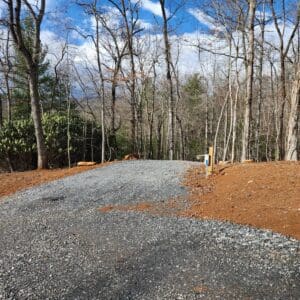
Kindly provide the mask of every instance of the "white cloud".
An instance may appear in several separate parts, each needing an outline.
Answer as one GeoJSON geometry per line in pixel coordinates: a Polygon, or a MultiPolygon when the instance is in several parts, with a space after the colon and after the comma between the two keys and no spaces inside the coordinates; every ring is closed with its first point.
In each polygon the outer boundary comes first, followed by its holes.
{"type": "Polygon", "coordinates": [[[61,56],[62,50],[65,44],[65,40],[53,32],[49,30],[42,30],[41,33],[41,39],[43,46],[47,47],[47,58],[53,66],[54,65],[55,65],[58,60],[61,56]]]}
{"type": "Polygon", "coordinates": [[[222,31],[222,28],[220,26],[216,25],[216,20],[215,20],[211,17],[199,9],[189,9],[188,12],[196,18],[199,22],[207,27],[212,30],[221,31],[222,31]]]}
{"type": "Polygon", "coordinates": [[[139,20],[138,21],[138,25],[142,28],[148,30],[152,29],[153,28],[153,24],[152,24],[141,19],[139,20]]]}
{"type": "MultiPolygon", "coordinates": [[[[160,2],[154,2],[150,0],[131,0],[132,3],[137,3],[139,2],[142,8],[149,11],[155,15],[161,17],[162,17],[162,13],[161,6],[159,3],[160,2]]],[[[169,15],[169,11],[167,9],[166,11],[167,15],[169,15]]]]}

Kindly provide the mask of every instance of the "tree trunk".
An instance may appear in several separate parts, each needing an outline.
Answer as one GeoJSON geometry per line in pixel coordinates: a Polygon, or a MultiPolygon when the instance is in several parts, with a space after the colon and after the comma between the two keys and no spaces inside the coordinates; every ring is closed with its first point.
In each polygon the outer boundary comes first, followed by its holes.
{"type": "MultiPolygon", "coordinates": [[[[117,144],[116,137],[115,115],[116,109],[116,83],[114,82],[112,83],[112,87],[111,94],[112,92],[111,107],[111,128],[110,137],[111,141],[110,146],[112,151],[111,155],[111,159],[114,160],[116,157],[116,148],[117,144]]],[[[116,79],[114,78],[113,80],[115,81],[116,79]]]]}
{"type": "Polygon", "coordinates": [[[94,42],[96,50],[97,58],[97,63],[100,80],[100,84],[101,92],[98,91],[98,95],[100,96],[101,108],[101,163],[105,163],[105,111],[104,113],[105,107],[105,93],[104,88],[105,88],[104,84],[104,80],[101,62],[100,47],[100,41],[99,24],[99,20],[96,14],[95,13],[96,29],[96,41],[94,42]]]}
{"type": "MultiPolygon", "coordinates": [[[[104,163],[105,161],[105,125],[104,106],[105,105],[104,101],[104,95],[102,97],[101,115],[101,163],[104,163]]],[[[104,90],[103,93],[104,94],[104,90]]]]}
{"type": "Polygon", "coordinates": [[[245,103],[244,120],[244,124],[242,140],[242,149],[241,160],[242,162],[249,159],[249,142],[250,134],[251,112],[253,92],[253,76],[254,54],[254,23],[256,7],[256,0],[250,0],[249,5],[248,27],[249,35],[249,41],[247,57],[247,93],[245,103]]]}
{"type": "Polygon", "coordinates": [[[0,95],[0,130],[3,125],[3,115],[2,100],[2,95],[0,95]]]}
{"type": "Polygon", "coordinates": [[[31,107],[31,113],[34,125],[37,145],[38,162],[37,164],[39,169],[43,169],[48,167],[47,154],[42,125],[41,107],[38,87],[39,87],[38,73],[41,56],[41,46],[40,35],[41,25],[45,12],[46,0],[40,0],[35,5],[36,10],[28,1],[15,1],[9,0],[5,1],[7,5],[9,16],[9,25],[13,40],[26,62],[26,67],[29,77],[29,84],[31,107]],[[22,11],[22,5],[24,5],[34,21],[33,40],[33,45],[30,49],[26,44],[22,30],[22,23],[21,16],[23,15],[24,9],[22,11]]]}
{"type": "Polygon", "coordinates": [[[11,93],[9,83],[9,78],[8,74],[5,74],[4,77],[6,89],[6,94],[7,114],[7,118],[8,122],[11,122],[12,118],[11,107],[11,93]]]}
{"type": "Polygon", "coordinates": [[[281,49],[280,58],[280,67],[281,65],[280,71],[281,69],[280,78],[280,85],[281,101],[280,109],[279,136],[279,158],[281,161],[284,157],[285,148],[284,133],[284,116],[285,112],[286,94],[286,90],[285,69],[285,58],[282,53],[283,49],[281,49]]]}
{"type": "Polygon", "coordinates": [[[298,142],[297,137],[297,132],[298,128],[297,128],[299,116],[300,100],[300,63],[298,63],[296,77],[293,84],[292,88],[291,97],[291,106],[288,124],[287,131],[287,136],[286,151],[285,160],[290,161],[297,161],[298,158],[297,147],[298,142]]]}
{"type": "Polygon", "coordinates": [[[71,168],[71,153],[70,151],[71,143],[70,124],[70,114],[71,106],[70,91],[69,82],[66,83],[67,102],[67,145],[68,163],[68,167],[71,168]]]}
{"type": "Polygon", "coordinates": [[[261,39],[260,43],[261,43],[260,47],[259,66],[259,75],[258,73],[259,87],[258,100],[256,116],[255,140],[256,156],[256,161],[260,161],[260,139],[261,113],[261,109],[263,98],[263,72],[264,52],[265,31],[265,6],[263,6],[263,18],[261,26],[261,39]]]}
{"type": "Polygon", "coordinates": [[[236,142],[237,130],[237,106],[239,97],[240,85],[239,76],[238,65],[238,61],[237,57],[239,56],[239,49],[240,48],[236,47],[235,67],[235,95],[233,107],[232,126],[232,133],[231,152],[231,163],[233,163],[235,159],[236,154],[235,151],[236,142]]]}
{"type": "Polygon", "coordinates": [[[237,78],[237,83],[235,95],[233,110],[232,125],[232,138],[231,155],[231,162],[233,163],[235,159],[235,147],[237,132],[237,107],[239,92],[239,83],[237,78]]]}
{"type": "Polygon", "coordinates": [[[41,112],[39,95],[38,88],[38,75],[36,69],[38,68],[34,68],[30,71],[29,78],[30,95],[31,101],[31,112],[34,125],[36,140],[37,144],[38,164],[38,169],[43,169],[48,168],[48,164],[46,147],[42,125],[42,119],[41,112]]]}
{"type": "Polygon", "coordinates": [[[227,105],[229,94],[229,92],[227,92],[224,102],[222,106],[221,111],[219,116],[218,121],[214,138],[214,143],[213,147],[214,147],[213,161],[214,163],[216,159],[217,149],[217,143],[219,131],[220,126],[222,118],[223,118],[224,110],[227,105]]]}
{"type": "Polygon", "coordinates": [[[169,91],[168,114],[168,140],[169,160],[173,160],[174,156],[175,138],[175,103],[174,99],[173,86],[171,72],[171,55],[169,38],[168,33],[168,20],[165,5],[165,0],[160,0],[161,7],[163,19],[163,34],[165,46],[165,53],[166,73],[166,77],[168,84],[169,91]]]}
{"type": "Polygon", "coordinates": [[[163,128],[163,120],[158,120],[157,129],[157,159],[159,160],[163,158],[163,136],[162,132],[163,128]]]}

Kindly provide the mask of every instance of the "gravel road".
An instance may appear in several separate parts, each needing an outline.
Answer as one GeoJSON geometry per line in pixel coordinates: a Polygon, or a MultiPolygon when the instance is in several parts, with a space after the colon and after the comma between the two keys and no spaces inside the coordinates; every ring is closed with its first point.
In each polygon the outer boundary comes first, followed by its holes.
{"type": "Polygon", "coordinates": [[[101,213],[97,208],[103,205],[137,203],[143,201],[162,201],[175,196],[186,194],[186,190],[180,184],[180,177],[193,163],[161,161],[128,161],[93,170],[27,190],[1,200],[0,207],[0,299],[179,299],[300,299],[300,242],[280,235],[269,232],[223,222],[152,216],[146,213],[122,212],[101,213]]]}

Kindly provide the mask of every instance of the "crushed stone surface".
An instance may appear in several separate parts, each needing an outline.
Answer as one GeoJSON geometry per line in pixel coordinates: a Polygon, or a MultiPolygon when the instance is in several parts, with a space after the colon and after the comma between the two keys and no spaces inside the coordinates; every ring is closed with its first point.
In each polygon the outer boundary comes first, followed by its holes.
{"type": "Polygon", "coordinates": [[[101,213],[98,208],[110,204],[132,204],[144,201],[163,201],[175,196],[183,196],[188,192],[180,183],[182,174],[195,163],[175,161],[128,161],[89,171],[20,192],[1,201],[0,208],[0,299],[263,299],[300,299],[300,242],[272,232],[224,222],[173,217],[161,217],[137,212],[115,211],[108,213],[101,213]]]}

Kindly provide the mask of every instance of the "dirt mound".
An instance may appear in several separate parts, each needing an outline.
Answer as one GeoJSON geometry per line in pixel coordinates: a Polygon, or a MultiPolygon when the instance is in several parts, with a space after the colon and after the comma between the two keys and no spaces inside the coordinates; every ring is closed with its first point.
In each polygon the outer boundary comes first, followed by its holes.
{"type": "Polygon", "coordinates": [[[271,230],[300,239],[300,163],[273,162],[271,163],[263,163],[241,164],[223,167],[218,170],[217,174],[208,179],[199,176],[205,171],[197,168],[190,170],[185,180],[185,184],[190,187],[190,197],[191,207],[181,213],[182,216],[200,218],[225,220],[233,222],[271,230]]]}

